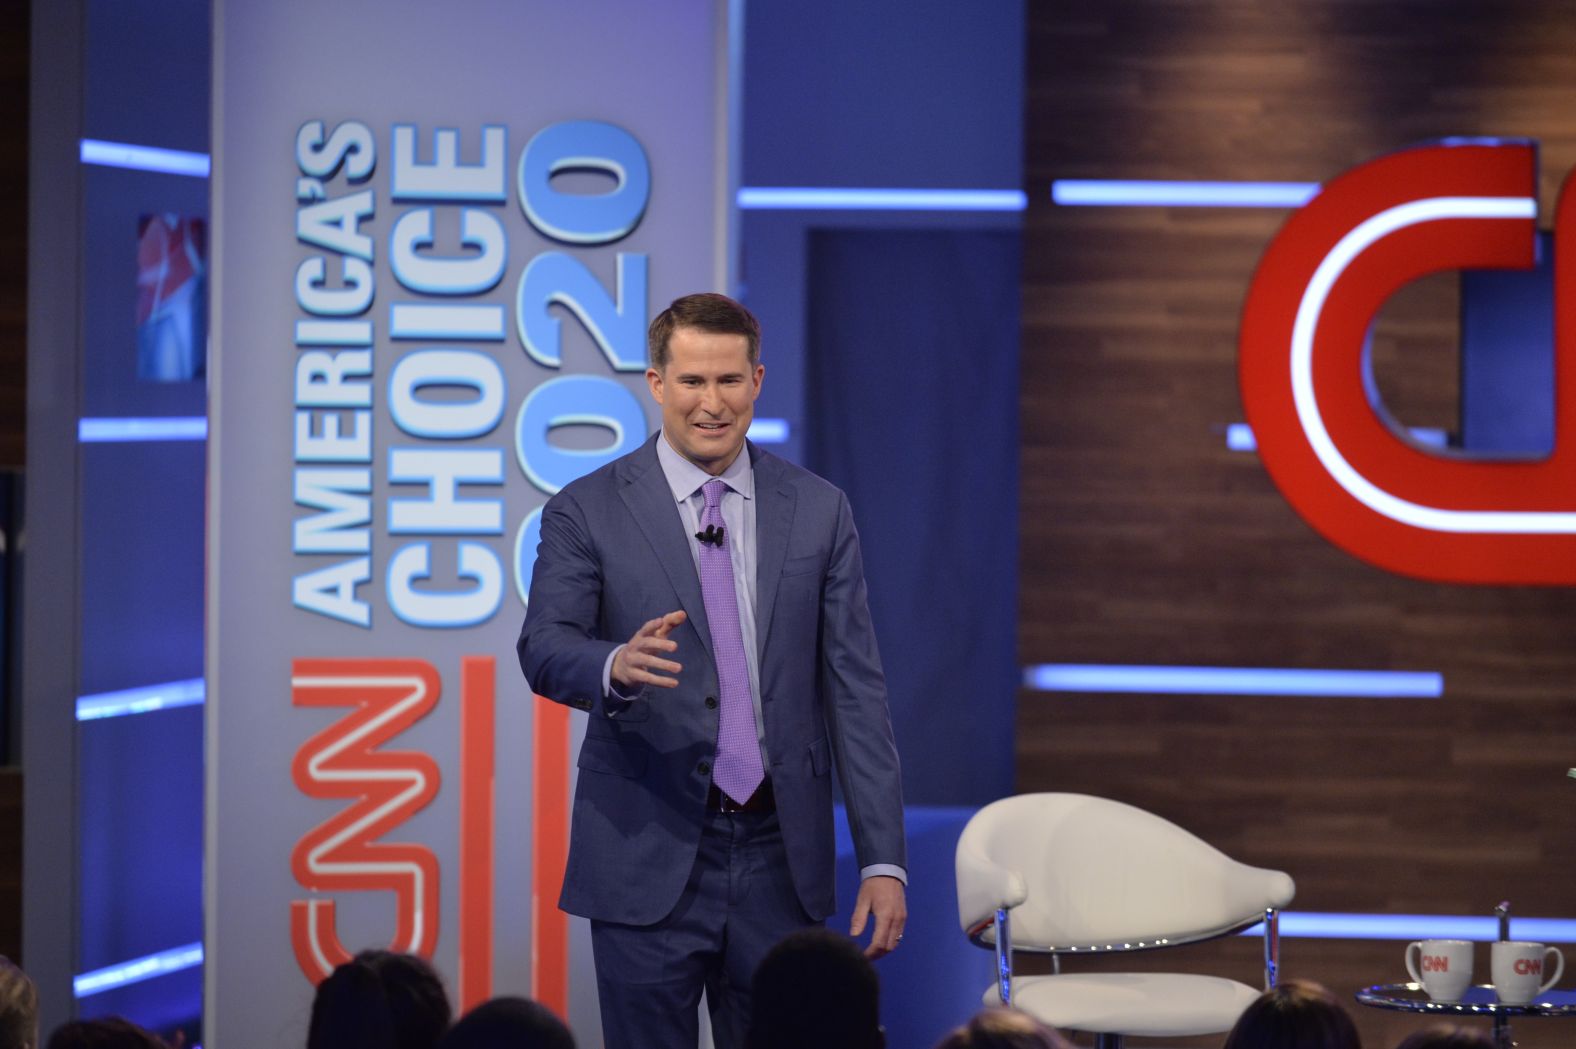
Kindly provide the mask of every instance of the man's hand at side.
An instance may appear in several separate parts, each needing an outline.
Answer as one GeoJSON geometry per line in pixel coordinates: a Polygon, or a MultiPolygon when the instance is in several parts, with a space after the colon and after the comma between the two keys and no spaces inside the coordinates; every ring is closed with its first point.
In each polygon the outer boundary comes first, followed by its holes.
{"type": "Polygon", "coordinates": [[[862,934],[869,918],[874,916],[874,925],[869,943],[865,949],[865,955],[873,960],[881,957],[895,949],[901,941],[906,920],[906,901],[904,884],[898,878],[884,875],[875,875],[864,879],[861,883],[852,916],[850,935],[856,938],[862,934]]]}
{"type": "Polygon", "coordinates": [[[634,692],[647,685],[668,688],[677,687],[677,677],[664,676],[662,672],[675,675],[683,669],[681,664],[665,658],[662,654],[677,651],[677,642],[669,639],[668,633],[686,620],[686,612],[679,610],[646,622],[616,654],[609,675],[612,681],[624,692],[634,692]]]}

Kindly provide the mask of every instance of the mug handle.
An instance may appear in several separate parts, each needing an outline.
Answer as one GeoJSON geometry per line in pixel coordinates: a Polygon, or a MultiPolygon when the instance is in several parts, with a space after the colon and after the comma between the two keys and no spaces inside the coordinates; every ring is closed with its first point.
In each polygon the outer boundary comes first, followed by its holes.
{"type": "Polygon", "coordinates": [[[1422,941],[1414,941],[1407,946],[1405,953],[1405,962],[1406,968],[1413,982],[1420,984],[1424,982],[1418,970],[1418,961],[1421,955],[1422,941]]]}
{"type": "Polygon", "coordinates": [[[1563,973],[1564,958],[1562,953],[1557,947],[1549,946],[1545,953],[1545,963],[1551,955],[1555,962],[1555,971],[1553,976],[1539,988],[1539,995],[1548,990],[1558,982],[1563,973]]]}

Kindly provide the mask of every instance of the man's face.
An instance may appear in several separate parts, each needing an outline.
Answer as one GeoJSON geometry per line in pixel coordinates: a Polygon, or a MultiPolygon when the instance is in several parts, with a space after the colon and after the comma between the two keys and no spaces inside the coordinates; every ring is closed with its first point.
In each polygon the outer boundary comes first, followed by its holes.
{"type": "Polygon", "coordinates": [[[722,473],[735,459],[744,442],[762,382],[764,365],[748,363],[748,341],[744,335],[715,333],[681,326],[668,338],[669,358],[663,370],[648,369],[646,375],[653,397],[662,409],[663,429],[669,443],[680,454],[714,476],[722,473]]]}

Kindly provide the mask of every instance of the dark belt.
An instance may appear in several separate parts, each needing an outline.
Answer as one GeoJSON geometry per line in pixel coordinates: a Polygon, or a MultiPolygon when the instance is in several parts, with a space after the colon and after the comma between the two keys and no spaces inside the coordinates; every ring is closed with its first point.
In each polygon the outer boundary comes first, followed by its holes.
{"type": "Polygon", "coordinates": [[[771,781],[767,778],[743,804],[736,802],[717,787],[715,783],[710,785],[707,801],[707,808],[710,812],[759,814],[775,812],[775,799],[771,781]]]}

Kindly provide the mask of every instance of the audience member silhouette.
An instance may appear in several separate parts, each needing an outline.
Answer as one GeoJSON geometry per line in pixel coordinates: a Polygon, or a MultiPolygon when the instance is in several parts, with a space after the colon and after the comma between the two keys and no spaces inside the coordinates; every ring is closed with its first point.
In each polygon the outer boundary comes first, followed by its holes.
{"type": "Polygon", "coordinates": [[[417,956],[381,950],[366,950],[334,970],[317,988],[309,1023],[307,1049],[432,1049],[449,1025],[452,1013],[442,982],[430,965],[417,956]]]}
{"type": "Polygon", "coordinates": [[[755,973],[751,991],[750,1020],[745,1042],[747,1049],[883,1049],[886,1039],[879,1020],[879,981],[874,969],[857,944],[847,936],[821,928],[807,928],[790,934],[768,952],[755,973]]]}
{"type": "Polygon", "coordinates": [[[1494,1041],[1486,1031],[1459,1027],[1448,1024],[1437,1024],[1416,1032],[1404,1039],[1396,1049],[1495,1049],[1494,1041]]]}
{"type": "Polygon", "coordinates": [[[38,1001],[36,987],[26,973],[4,956],[0,954],[0,1049],[38,1049],[38,1001]]]}
{"type": "Polygon", "coordinates": [[[167,1043],[153,1033],[121,1017],[110,1017],[98,1019],[68,1022],[55,1029],[48,1040],[47,1049],[169,1049],[167,1043]]]}
{"type": "Polygon", "coordinates": [[[1247,1008],[1229,1034],[1223,1049],[1361,1049],[1361,1043],[1350,1017],[1330,992],[1317,983],[1303,980],[1288,980],[1265,992],[1247,1008]]]}
{"type": "Polygon", "coordinates": [[[935,1049],[1072,1049],[1069,1043],[1055,1032],[1021,1011],[1004,1008],[987,1008],[976,1014],[966,1025],[956,1028],[938,1043],[935,1049]]]}
{"type": "Polygon", "coordinates": [[[520,997],[499,997],[477,1006],[454,1024],[438,1043],[440,1049],[577,1049],[570,1029],[549,1009],[537,1002],[520,997]]]}

